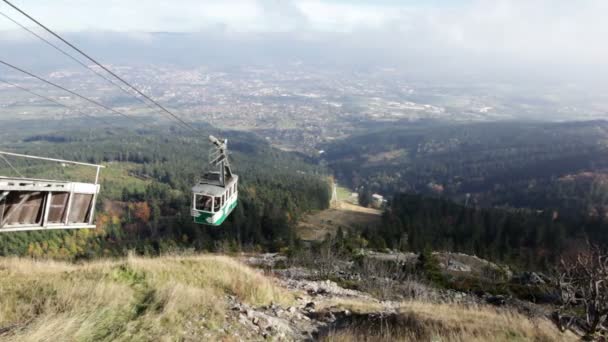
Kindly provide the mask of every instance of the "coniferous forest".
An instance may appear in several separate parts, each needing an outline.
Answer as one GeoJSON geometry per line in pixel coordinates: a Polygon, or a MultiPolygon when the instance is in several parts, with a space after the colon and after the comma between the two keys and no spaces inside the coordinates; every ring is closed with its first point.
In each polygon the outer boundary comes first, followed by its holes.
{"type": "Polygon", "coordinates": [[[466,207],[446,199],[423,197],[419,195],[397,194],[393,198],[383,217],[383,223],[377,232],[382,239],[371,239],[372,244],[379,244],[390,248],[423,251],[427,246],[434,250],[453,251],[464,253],[519,266],[525,269],[547,269],[556,264],[561,256],[568,253],[573,253],[588,241],[608,246],[608,226],[605,220],[596,217],[562,218],[554,211],[539,211],[526,209],[480,208],[466,207]]]}
{"type": "Polygon", "coordinates": [[[457,251],[528,268],[546,268],[554,266],[561,256],[575,251],[588,243],[608,246],[608,165],[606,141],[608,137],[608,123],[603,121],[560,123],[532,123],[504,122],[452,125],[424,122],[392,127],[380,126],[373,130],[328,144],[324,158],[342,183],[358,190],[360,199],[367,199],[376,191],[389,199],[380,229],[365,229],[363,235],[372,247],[422,251],[426,246],[435,250],[457,251]]]}
{"type": "MultiPolygon", "coordinates": [[[[329,205],[330,190],[326,171],[318,167],[302,156],[277,150],[250,134],[238,133],[227,133],[234,172],[242,175],[239,190],[239,203],[232,215],[221,227],[209,227],[194,224],[190,215],[190,189],[206,167],[209,149],[205,134],[201,138],[190,133],[170,128],[156,130],[135,131],[123,130],[96,130],[41,134],[22,137],[12,137],[13,142],[6,147],[21,153],[104,164],[108,167],[102,171],[100,196],[97,205],[97,230],[34,232],[0,234],[0,254],[42,256],[69,259],[122,255],[130,251],[149,255],[187,249],[202,251],[249,249],[276,251],[284,247],[294,246],[297,242],[293,228],[301,215],[307,211],[323,209],[329,205]]],[[[57,166],[49,163],[14,160],[13,164],[27,176],[69,180],[92,181],[92,171],[75,167],[57,166]]],[[[10,174],[11,170],[3,164],[2,174],[10,174]]]]}

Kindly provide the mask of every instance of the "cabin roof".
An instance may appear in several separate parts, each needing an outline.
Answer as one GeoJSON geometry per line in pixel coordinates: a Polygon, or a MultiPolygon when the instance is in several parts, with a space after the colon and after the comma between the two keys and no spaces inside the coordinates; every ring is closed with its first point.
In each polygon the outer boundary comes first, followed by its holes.
{"type": "MultiPolygon", "coordinates": [[[[192,189],[193,193],[201,194],[205,194],[213,196],[220,196],[225,192],[226,188],[220,185],[219,181],[200,180],[192,189]]],[[[228,179],[226,183],[228,187],[237,182],[238,176],[234,175],[229,179],[228,179]]]]}
{"type": "Polygon", "coordinates": [[[220,196],[224,193],[225,189],[224,187],[214,185],[204,184],[198,183],[200,184],[198,184],[192,188],[192,192],[198,194],[204,194],[212,196],[220,196]]]}

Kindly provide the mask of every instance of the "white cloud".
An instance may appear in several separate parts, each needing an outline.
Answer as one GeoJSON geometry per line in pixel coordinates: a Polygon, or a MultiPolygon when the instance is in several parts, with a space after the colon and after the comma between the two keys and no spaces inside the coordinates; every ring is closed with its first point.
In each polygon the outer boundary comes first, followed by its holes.
{"type": "Polygon", "coordinates": [[[308,19],[311,24],[311,29],[323,31],[350,32],[354,30],[383,28],[388,23],[399,18],[399,12],[400,8],[395,8],[391,6],[365,5],[350,5],[343,3],[330,3],[318,0],[300,0],[295,3],[300,10],[308,19]]]}
{"type": "MultiPolygon", "coordinates": [[[[101,30],[136,32],[159,31],[199,31],[218,30],[236,33],[303,33],[316,35],[341,33],[354,44],[380,46],[387,51],[397,53],[408,52],[462,59],[477,58],[504,59],[514,63],[521,62],[565,63],[606,65],[608,26],[605,16],[608,11],[608,0],[461,0],[448,6],[440,1],[431,6],[405,0],[402,4],[394,1],[296,0],[239,0],[221,1],[199,0],[168,0],[146,1],[124,0],[71,0],[37,1],[13,0],[17,4],[48,25],[62,31],[101,30]]],[[[0,17],[0,30],[14,29],[11,23],[0,17]]],[[[3,3],[0,10],[20,18],[3,3]]]]}

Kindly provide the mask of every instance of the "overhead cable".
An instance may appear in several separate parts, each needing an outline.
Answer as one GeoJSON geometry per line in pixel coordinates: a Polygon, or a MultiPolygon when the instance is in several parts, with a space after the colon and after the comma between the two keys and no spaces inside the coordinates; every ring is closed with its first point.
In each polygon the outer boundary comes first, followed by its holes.
{"type": "Polygon", "coordinates": [[[79,98],[103,108],[111,112],[137,122],[135,119],[130,116],[105,105],[95,100],[89,98],[73,91],[62,86],[47,80],[41,77],[7,62],[0,60],[0,64],[4,65],[12,69],[20,72],[29,76],[37,79],[45,83],[69,93],[79,98]]]}
{"type": "Polygon", "coordinates": [[[83,51],[43,24],[9,1],[7,0],[1,0],[3,1],[17,11],[26,17],[52,35],[76,51],[101,68],[146,99],[151,102],[167,114],[185,126],[195,131],[199,130],[166,108],[131,84],[105,66],[83,51]]]}
{"type": "Polygon", "coordinates": [[[125,89],[114,81],[83,62],[72,55],[63,49],[37,33],[12,18],[6,14],[0,11],[0,15],[12,22],[19,27],[34,36],[48,45],[59,52],[95,74],[103,79],[129,96],[137,100],[152,110],[156,111],[157,109],[150,104],[134,94],[125,89]]]}

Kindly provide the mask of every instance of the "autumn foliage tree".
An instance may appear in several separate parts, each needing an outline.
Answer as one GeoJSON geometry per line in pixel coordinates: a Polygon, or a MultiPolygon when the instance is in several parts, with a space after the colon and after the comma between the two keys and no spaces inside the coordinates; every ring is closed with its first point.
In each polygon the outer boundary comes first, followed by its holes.
{"type": "Polygon", "coordinates": [[[132,206],[133,214],[136,219],[143,223],[147,224],[150,220],[151,215],[151,211],[150,207],[147,202],[142,202],[138,203],[133,203],[132,206]]]}

